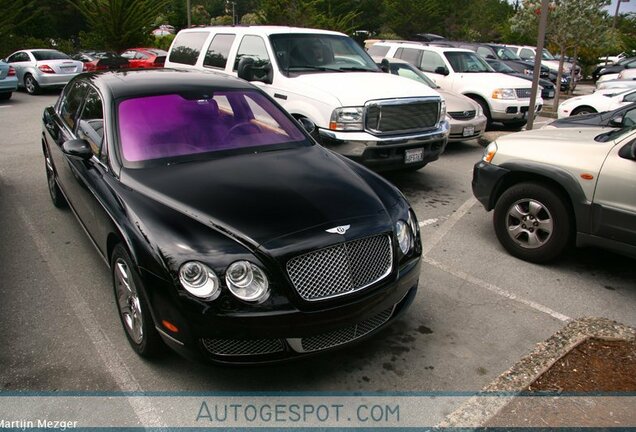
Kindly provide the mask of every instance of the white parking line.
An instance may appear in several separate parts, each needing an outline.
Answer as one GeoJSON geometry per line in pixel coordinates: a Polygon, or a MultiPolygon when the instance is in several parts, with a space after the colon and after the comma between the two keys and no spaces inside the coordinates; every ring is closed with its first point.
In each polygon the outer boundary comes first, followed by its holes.
{"type": "MultiPolygon", "coordinates": [[[[46,262],[52,275],[63,292],[69,305],[88,336],[108,372],[113,378],[120,389],[125,392],[142,392],[142,388],[117,352],[115,347],[108,337],[100,327],[89,305],[82,294],[82,290],[78,288],[43,235],[38,230],[31,220],[25,208],[17,204],[16,209],[30,236],[33,240],[41,256],[46,258],[46,262]]],[[[146,427],[164,427],[159,417],[152,405],[143,398],[131,397],[128,401],[141,424],[146,427]]]]}
{"type": "Polygon", "coordinates": [[[448,217],[448,218],[440,227],[440,228],[433,233],[431,235],[425,243],[423,247],[423,255],[426,256],[439,242],[453,227],[457,222],[460,219],[464,216],[477,201],[474,197],[471,197],[461,205],[458,210],[448,217]]]}

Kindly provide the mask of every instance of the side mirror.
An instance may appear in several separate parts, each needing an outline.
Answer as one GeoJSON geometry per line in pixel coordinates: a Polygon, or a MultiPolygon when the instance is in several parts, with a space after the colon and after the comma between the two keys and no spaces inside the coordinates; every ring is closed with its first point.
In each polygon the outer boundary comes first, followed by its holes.
{"type": "Polygon", "coordinates": [[[632,142],[627,144],[622,148],[620,150],[618,154],[620,158],[628,159],[634,161],[636,161],[636,141],[632,141],[632,142]]]}
{"type": "Polygon", "coordinates": [[[307,133],[311,134],[315,131],[316,127],[314,123],[310,120],[304,117],[300,117],[297,119],[301,125],[305,130],[307,133]]]}
{"type": "Polygon", "coordinates": [[[389,61],[385,58],[381,60],[380,66],[381,70],[386,73],[389,73],[390,71],[390,65],[389,61]]]}
{"type": "Polygon", "coordinates": [[[435,69],[434,73],[446,76],[450,75],[449,74],[449,70],[445,67],[444,66],[440,66],[435,69]]]}
{"type": "Polygon", "coordinates": [[[496,58],[495,56],[491,54],[487,54],[485,58],[487,59],[491,59],[495,60],[496,58]]]}
{"type": "Polygon", "coordinates": [[[623,125],[623,116],[618,116],[609,120],[608,124],[612,127],[622,127],[623,125]]]}
{"type": "Polygon", "coordinates": [[[239,61],[237,72],[238,77],[247,81],[259,81],[270,85],[273,81],[273,72],[271,63],[267,62],[257,67],[254,58],[244,56],[239,61]]]}
{"type": "Polygon", "coordinates": [[[86,140],[82,139],[75,139],[64,142],[62,145],[62,152],[72,157],[78,158],[84,160],[90,159],[93,155],[92,149],[86,140]]]}

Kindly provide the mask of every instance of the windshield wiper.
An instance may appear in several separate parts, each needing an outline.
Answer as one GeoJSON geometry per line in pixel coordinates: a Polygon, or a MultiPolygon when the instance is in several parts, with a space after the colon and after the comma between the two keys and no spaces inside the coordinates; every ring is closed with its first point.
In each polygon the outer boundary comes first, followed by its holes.
{"type": "Polygon", "coordinates": [[[304,69],[311,70],[326,71],[341,72],[342,70],[338,68],[330,68],[322,66],[308,65],[293,65],[295,66],[291,66],[286,70],[295,70],[304,69]]]}
{"type": "Polygon", "coordinates": [[[340,70],[345,71],[352,71],[371,72],[377,72],[377,70],[374,70],[362,67],[350,66],[352,67],[341,67],[340,70]]]}

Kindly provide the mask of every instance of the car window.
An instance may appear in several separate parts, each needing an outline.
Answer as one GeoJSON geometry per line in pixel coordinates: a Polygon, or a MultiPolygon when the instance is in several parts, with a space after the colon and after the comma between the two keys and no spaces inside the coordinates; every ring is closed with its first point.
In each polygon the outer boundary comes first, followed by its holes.
{"type": "Polygon", "coordinates": [[[202,49],[203,45],[209,34],[208,32],[180,32],[174,40],[172,49],[169,56],[169,61],[171,62],[190,65],[195,65],[202,49]]]}
{"type": "Polygon", "coordinates": [[[475,53],[471,52],[451,51],[446,51],[444,54],[451,65],[452,69],[456,72],[461,73],[493,72],[493,70],[486,62],[484,59],[475,53]]]}
{"type": "Polygon", "coordinates": [[[400,64],[394,63],[390,63],[390,72],[395,75],[401,76],[407,78],[423,83],[432,88],[438,88],[436,84],[433,82],[421,72],[414,67],[409,65],[400,64]]]}
{"type": "Polygon", "coordinates": [[[30,59],[27,53],[23,52],[19,52],[14,54],[7,59],[7,62],[10,63],[19,62],[30,61],[30,59]]]}
{"type": "Polygon", "coordinates": [[[213,97],[209,97],[210,92],[202,92],[198,95],[167,94],[126,99],[120,102],[118,108],[118,124],[121,154],[126,167],[145,167],[144,162],[168,163],[175,159],[188,160],[211,157],[226,151],[254,151],[281,147],[311,145],[297,124],[260,92],[253,90],[232,90],[228,91],[215,91],[213,97]]]}
{"type": "Polygon", "coordinates": [[[134,58],[137,60],[145,60],[149,58],[149,56],[141,52],[136,52],[134,58]]]}
{"type": "Polygon", "coordinates": [[[389,46],[380,46],[376,44],[369,47],[367,51],[369,55],[374,56],[378,56],[385,57],[388,52],[390,48],[389,46]]]}
{"type": "Polygon", "coordinates": [[[76,81],[62,97],[61,101],[60,101],[58,113],[63,122],[68,126],[70,130],[75,130],[77,116],[85,95],[88,89],[86,83],[82,81],[76,81]]]}
{"type": "Polygon", "coordinates": [[[623,100],[626,102],[636,102],[636,91],[634,92],[632,92],[624,96],[623,100]]]}
{"type": "Polygon", "coordinates": [[[627,111],[623,117],[623,127],[633,127],[636,123],[636,109],[632,109],[628,111],[627,111]]]}
{"type": "Polygon", "coordinates": [[[127,59],[133,59],[135,56],[136,52],[134,51],[129,50],[124,52],[121,55],[121,57],[123,57],[127,59]]]}
{"type": "Polygon", "coordinates": [[[269,62],[269,56],[267,52],[264,40],[260,36],[246,35],[243,38],[238,49],[234,64],[233,70],[236,71],[241,58],[246,57],[253,58],[255,62],[255,66],[261,66],[269,62]]]}
{"type": "Polygon", "coordinates": [[[438,53],[431,51],[423,51],[420,65],[420,69],[429,72],[434,72],[438,67],[442,67],[446,68],[446,64],[438,53]]]}
{"type": "Polygon", "coordinates": [[[402,48],[400,53],[398,57],[396,52],[396,57],[397,57],[414,65],[418,65],[420,56],[421,50],[419,50],[411,48],[402,48]]]}
{"type": "Polygon", "coordinates": [[[35,50],[31,52],[32,54],[37,61],[50,60],[61,60],[72,59],[68,55],[59,51],[51,50],[35,50]]]}
{"type": "Polygon", "coordinates": [[[103,128],[104,124],[103,107],[102,101],[98,92],[93,88],[89,88],[86,94],[86,100],[82,112],[77,121],[77,135],[79,139],[84,139],[89,143],[94,155],[99,157],[103,141],[104,132],[103,128]]]}
{"type": "Polygon", "coordinates": [[[224,69],[227,63],[228,55],[236,36],[233,34],[216,34],[210,44],[205,56],[203,65],[209,67],[224,69]]]}
{"type": "Polygon", "coordinates": [[[534,52],[531,50],[526,48],[522,48],[519,53],[519,57],[523,59],[534,59],[534,52]]]}
{"type": "Polygon", "coordinates": [[[510,49],[506,47],[498,47],[496,51],[497,53],[498,58],[505,60],[520,60],[520,58],[515,52],[510,49]]]}

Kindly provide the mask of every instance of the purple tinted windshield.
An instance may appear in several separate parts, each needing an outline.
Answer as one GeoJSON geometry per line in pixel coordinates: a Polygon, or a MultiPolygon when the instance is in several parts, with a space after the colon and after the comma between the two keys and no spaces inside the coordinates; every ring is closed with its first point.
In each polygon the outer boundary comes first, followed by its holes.
{"type": "Polygon", "coordinates": [[[214,92],[213,98],[203,95],[201,99],[183,97],[178,94],[169,94],[128,99],[121,102],[118,109],[121,153],[124,159],[129,162],[139,162],[156,159],[176,157],[227,150],[283,144],[304,141],[305,137],[296,124],[268,99],[256,91],[245,90],[241,91],[214,92]]]}

